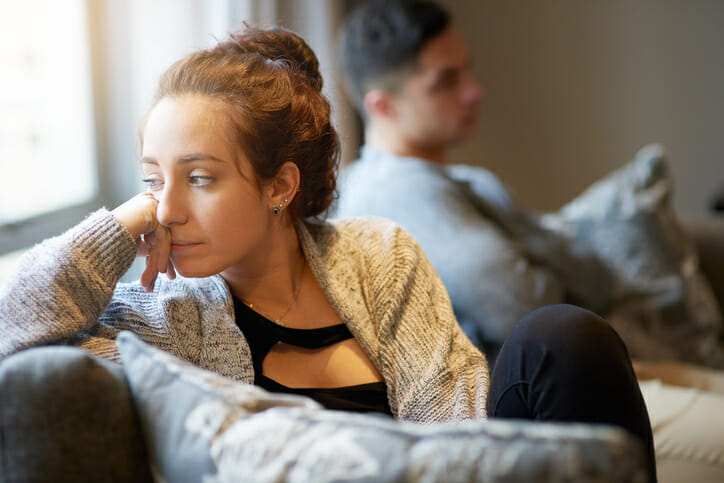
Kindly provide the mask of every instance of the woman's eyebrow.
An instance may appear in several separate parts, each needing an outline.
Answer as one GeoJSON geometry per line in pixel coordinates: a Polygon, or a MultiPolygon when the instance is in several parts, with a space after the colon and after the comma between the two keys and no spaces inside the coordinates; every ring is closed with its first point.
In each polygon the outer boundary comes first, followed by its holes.
{"type": "Polygon", "coordinates": [[[224,163],[225,161],[212,155],[202,152],[194,153],[178,157],[178,163],[185,163],[202,160],[207,160],[224,163]]]}
{"type": "MultiPolygon", "coordinates": [[[[177,162],[182,163],[186,163],[203,160],[206,160],[223,163],[226,162],[222,159],[206,153],[199,152],[181,156],[177,158],[177,162]]],[[[150,157],[143,157],[139,160],[141,164],[146,164],[159,165],[158,161],[154,158],[150,157]]]]}

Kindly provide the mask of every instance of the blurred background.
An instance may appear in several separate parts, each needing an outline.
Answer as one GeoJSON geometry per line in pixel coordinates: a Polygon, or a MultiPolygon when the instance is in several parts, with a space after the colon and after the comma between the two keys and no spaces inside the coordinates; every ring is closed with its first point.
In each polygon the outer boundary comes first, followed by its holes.
{"type": "MultiPolygon", "coordinates": [[[[453,22],[474,49],[474,71],[486,90],[477,135],[454,150],[454,161],[482,165],[499,175],[527,207],[543,211],[555,210],[601,176],[627,162],[645,143],[660,142],[668,148],[675,185],[674,208],[682,218],[710,216],[715,192],[724,190],[724,2],[717,0],[539,0],[502,2],[489,0],[439,0],[451,10],[453,22]]],[[[159,75],[176,59],[193,50],[211,45],[246,22],[264,27],[279,23],[302,34],[317,52],[343,145],[343,163],[352,161],[362,140],[359,120],[344,96],[335,67],[336,31],[346,12],[360,0],[0,0],[0,284],[24,249],[78,222],[89,212],[101,206],[112,208],[141,190],[137,128],[152,95],[159,75]]]]}

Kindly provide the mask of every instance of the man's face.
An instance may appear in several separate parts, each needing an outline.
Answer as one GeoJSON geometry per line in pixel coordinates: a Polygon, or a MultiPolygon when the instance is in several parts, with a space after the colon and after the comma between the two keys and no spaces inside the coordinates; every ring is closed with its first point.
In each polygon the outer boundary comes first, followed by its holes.
{"type": "Polygon", "coordinates": [[[418,71],[406,80],[401,91],[394,99],[396,122],[408,142],[423,147],[446,149],[452,144],[468,137],[473,133],[476,125],[478,105],[483,95],[483,89],[474,78],[470,69],[470,51],[461,35],[455,29],[449,28],[426,43],[418,56],[418,71]]]}

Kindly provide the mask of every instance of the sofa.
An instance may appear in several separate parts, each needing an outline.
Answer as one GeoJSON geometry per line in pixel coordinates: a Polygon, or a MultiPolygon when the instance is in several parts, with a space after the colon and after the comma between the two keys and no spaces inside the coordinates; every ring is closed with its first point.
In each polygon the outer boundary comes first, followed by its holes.
{"type": "MultiPolygon", "coordinates": [[[[307,400],[271,394],[197,370],[146,345],[125,333],[117,342],[123,346],[123,367],[71,347],[53,346],[25,350],[0,362],[0,482],[41,481],[317,481],[345,479],[367,481],[646,481],[639,444],[620,430],[599,426],[501,421],[455,425],[416,426],[369,415],[355,415],[324,410],[307,400]],[[278,447],[267,435],[288,434],[289,447],[278,447]]],[[[724,372],[677,360],[652,362],[642,358],[634,361],[654,426],[659,481],[724,481],[724,445],[715,414],[724,409],[724,372]]],[[[720,307],[724,307],[724,217],[713,216],[684,223],[686,233],[696,249],[697,263],[720,307]]]]}
{"type": "Polygon", "coordinates": [[[422,425],[395,421],[386,416],[326,410],[304,397],[268,393],[252,385],[239,383],[187,364],[140,341],[134,334],[122,332],[117,341],[123,360],[123,366],[99,358],[75,347],[55,346],[32,348],[9,357],[0,363],[0,482],[125,481],[207,482],[226,481],[357,481],[361,482],[410,481],[583,481],[647,482],[641,444],[622,430],[606,426],[505,421],[472,421],[460,424],[422,425]]]}
{"type": "Polygon", "coordinates": [[[687,220],[684,224],[687,233],[694,243],[699,257],[699,264],[714,292],[720,307],[724,308],[724,213],[716,215],[687,220]]]}
{"type": "MultiPolygon", "coordinates": [[[[194,367],[145,344],[129,333],[123,333],[117,341],[125,363],[121,366],[73,347],[49,346],[26,350],[0,362],[0,482],[93,481],[440,481],[647,481],[640,443],[618,428],[593,425],[494,421],[422,426],[396,422],[382,416],[351,414],[325,410],[305,398],[267,393],[259,388],[231,381],[194,367]]],[[[706,412],[724,408],[724,372],[684,363],[635,361],[654,426],[659,481],[721,481],[724,471],[716,419],[706,412]],[[682,436],[671,420],[683,420],[690,431],[682,436]],[[692,428],[692,407],[701,426],[692,428]]],[[[686,222],[686,230],[696,246],[700,265],[720,304],[724,307],[724,216],[686,222]]]]}
{"type": "MultiPolygon", "coordinates": [[[[653,429],[659,482],[663,483],[686,482],[724,482],[724,420],[719,416],[724,410],[724,370],[678,361],[654,361],[634,359],[634,365],[649,412],[653,429]]],[[[724,308],[724,216],[719,214],[697,219],[689,219],[684,224],[686,232],[695,245],[701,271],[711,287],[719,306],[724,308]]],[[[724,345],[724,340],[719,333],[720,344],[724,345]]]]}

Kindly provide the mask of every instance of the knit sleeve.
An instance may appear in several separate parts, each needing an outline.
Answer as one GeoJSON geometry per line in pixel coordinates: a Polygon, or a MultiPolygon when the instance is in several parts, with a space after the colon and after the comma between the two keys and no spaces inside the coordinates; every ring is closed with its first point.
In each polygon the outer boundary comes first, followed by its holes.
{"type": "Polygon", "coordinates": [[[507,200],[503,185],[495,184],[491,174],[485,184],[480,173],[470,182],[451,179],[441,167],[421,160],[386,155],[382,160],[365,159],[347,172],[340,193],[337,216],[344,217],[372,215],[387,218],[399,224],[415,238],[430,259],[447,288],[460,321],[479,342],[500,346],[520,318],[535,308],[563,300],[563,290],[555,274],[540,258],[532,257],[525,246],[499,222],[516,217],[518,212],[511,198],[507,200]],[[492,191],[483,199],[479,191],[492,191]]]}
{"type": "Polygon", "coordinates": [[[15,274],[8,281],[0,294],[0,359],[31,346],[62,341],[97,326],[98,319],[111,300],[116,283],[132,264],[136,250],[135,242],[108,210],[99,210],[63,234],[40,243],[22,256],[15,274]]]}
{"type": "Polygon", "coordinates": [[[379,234],[376,245],[368,243],[368,287],[375,319],[378,323],[379,359],[388,388],[392,409],[398,419],[422,422],[450,421],[485,417],[485,402],[488,386],[488,369],[486,359],[473,345],[461,330],[454,315],[446,289],[422,250],[410,235],[396,225],[387,224],[379,234]]]}

